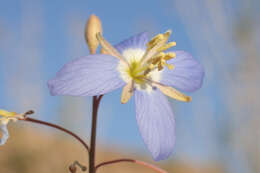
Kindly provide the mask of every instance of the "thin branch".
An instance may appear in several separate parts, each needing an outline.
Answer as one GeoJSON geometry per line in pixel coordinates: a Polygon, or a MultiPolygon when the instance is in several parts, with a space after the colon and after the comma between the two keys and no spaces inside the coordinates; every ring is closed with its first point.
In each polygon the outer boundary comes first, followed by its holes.
{"type": "Polygon", "coordinates": [[[31,122],[44,125],[54,128],[55,128],[64,132],[72,136],[76,139],[84,146],[88,153],[89,155],[89,148],[87,144],[77,135],[69,130],[66,129],[58,125],[43,121],[27,117],[23,118],[25,119],[19,119],[21,120],[29,122],[31,122]]]}
{"type": "Polygon", "coordinates": [[[95,169],[96,170],[101,167],[104,166],[112,164],[115,164],[121,162],[129,162],[141,165],[151,169],[159,173],[167,173],[167,171],[163,170],[162,169],[157,167],[153,165],[142,161],[132,159],[128,159],[124,158],[123,159],[119,159],[103,162],[101,163],[96,166],[95,169]]]}

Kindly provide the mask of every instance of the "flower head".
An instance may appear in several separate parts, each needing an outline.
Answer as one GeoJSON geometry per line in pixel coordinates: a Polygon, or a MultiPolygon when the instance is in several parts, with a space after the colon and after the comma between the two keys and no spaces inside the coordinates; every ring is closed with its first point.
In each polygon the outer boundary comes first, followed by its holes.
{"type": "Polygon", "coordinates": [[[15,122],[20,119],[23,119],[25,116],[26,115],[33,113],[32,111],[28,111],[28,112],[22,114],[18,114],[15,112],[9,112],[5,110],[0,109],[0,130],[2,134],[2,136],[0,140],[0,145],[4,145],[9,137],[9,135],[8,131],[7,126],[10,121],[14,121],[15,122]]]}
{"type": "Polygon", "coordinates": [[[0,130],[2,134],[2,136],[0,140],[0,145],[4,145],[9,137],[8,128],[7,130],[7,125],[11,120],[15,121],[17,120],[16,115],[18,115],[14,112],[10,112],[3,110],[0,109],[0,130]]]}
{"type": "Polygon", "coordinates": [[[134,94],[135,98],[136,112],[136,117],[140,132],[146,145],[151,152],[155,160],[160,160],[165,159],[170,155],[173,150],[175,141],[175,122],[172,111],[166,96],[185,102],[191,101],[191,97],[187,96],[176,89],[184,91],[194,91],[201,87],[204,74],[203,67],[189,54],[183,51],[165,52],[171,47],[176,46],[175,42],[167,42],[172,31],[168,31],[154,37],[149,41],[146,33],[141,33],[113,46],[103,38],[101,34],[97,34],[97,38],[102,47],[108,55],[99,54],[78,58],[68,63],[57,73],[56,77],[48,82],[48,86],[52,95],[92,96],[104,94],[118,88],[123,87],[121,99],[121,103],[126,103],[134,94]]]}

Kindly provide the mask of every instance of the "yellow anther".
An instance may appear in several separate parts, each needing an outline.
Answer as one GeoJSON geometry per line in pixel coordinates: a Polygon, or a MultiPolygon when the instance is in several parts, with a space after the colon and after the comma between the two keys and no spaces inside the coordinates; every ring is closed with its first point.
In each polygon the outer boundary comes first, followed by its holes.
{"type": "Polygon", "coordinates": [[[164,38],[165,38],[167,42],[168,40],[168,39],[172,32],[171,30],[167,30],[164,34],[164,38]]]}
{"type": "Polygon", "coordinates": [[[146,71],[146,74],[155,68],[156,65],[158,69],[158,71],[160,71],[165,67],[163,66],[167,66],[168,69],[171,70],[175,67],[174,66],[170,64],[168,64],[165,62],[175,57],[177,55],[173,52],[165,53],[164,52],[160,52],[160,53],[156,55],[156,56],[149,60],[148,59],[148,63],[150,63],[149,68],[148,66],[148,71],[146,71]]]}
{"type": "Polygon", "coordinates": [[[158,64],[161,60],[162,57],[158,57],[154,59],[152,63],[154,65],[158,64]]]}
{"type": "Polygon", "coordinates": [[[157,35],[150,40],[147,44],[147,50],[150,50],[151,49],[162,40],[164,39],[164,35],[163,34],[159,34],[157,35]]]}
{"type": "Polygon", "coordinates": [[[161,59],[161,62],[164,67],[166,65],[166,61],[163,59],[161,59]]]}
{"type": "MultiPolygon", "coordinates": [[[[166,55],[164,52],[161,52],[155,56],[154,59],[159,58],[161,59],[162,58],[166,55]]],[[[153,58],[152,57],[152,59],[153,59],[153,58]]]]}
{"type": "Polygon", "coordinates": [[[150,71],[151,70],[156,66],[154,64],[150,64],[149,67],[150,71]]]}
{"type": "Polygon", "coordinates": [[[163,59],[167,61],[168,60],[172,59],[172,58],[176,57],[176,53],[172,52],[170,52],[166,54],[163,59]]]}
{"type": "Polygon", "coordinates": [[[147,63],[151,63],[156,64],[155,62],[161,59],[165,56],[165,53],[164,52],[160,52],[160,53],[148,60],[147,63]]]}
{"type": "Polygon", "coordinates": [[[163,51],[176,44],[177,43],[170,43],[166,45],[164,44],[166,44],[168,40],[170,35],[171,35],[171,30],[169,30],[165,32],[166,33],[156,35],[156,36],[149,41],[146,46],[148,46],[147,47],[146,51],[141,60],[141,62],[142,64],[146,62],[148,60],[157,55],[158,53],[163,51]]]}
{"type": "Polygon", "coordinates": [[[164,45],[157,50],[159,52],[164,51],[174,46],[176,46],[176,42],[169,42],[169,43],[164,45]]]}
{"type": "Polygon", "coordinates": [[[150,42],[148,42],[146,51],[140,62],[141,66],[145,67],[144,69],[144,73],[142,74],[146,75],[152,71],[156,69],[159,71],[163,70],[163,69],[166,65],[169,70],[170,70],[174,69],[174,65],[168,64],[167,65],[167,61],[172,59],[172,58],[176,57],[176,54],[174,52],[164,53],[164,51],[176,45],[176,42],[171,42],[167,43],[168,40],[170,35],[171,35],[171,30],[169,30],[162,34],[159,34],[152,38],[150,42]]]}
{"type": "Polygon", "coordinates": [[[174,69],[174,65],[170,64],[166,64],[166,65],[169,70],[173,70],[174,69]]]}
{"type": "Polygon", "coordinates": [[[160,62],[158,64],[158,71],[161,71],[163,68],[163,64],[164,63],[160,62]]]}
{"type": "Polygon", "coordinates": [[[165,43],[167,42],[169,37],[171,33],[171,30],[166,31],[164,34],[159,34],[152,38],[147,44],[147,50],[149,50],[153,48],[153,47],[159,43],[163,42],[165,43]]]}

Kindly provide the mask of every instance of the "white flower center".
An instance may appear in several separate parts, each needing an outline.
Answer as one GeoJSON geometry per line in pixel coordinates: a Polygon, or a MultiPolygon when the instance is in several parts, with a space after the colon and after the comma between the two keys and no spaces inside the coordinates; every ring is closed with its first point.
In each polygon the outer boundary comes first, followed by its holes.
{"type": "Polygon", "coordinates": [[[161,73],[162,72],[157,69],[155,69],[146,74],[145,75],[145,70],[147,70],[148,64],[144,63],[142,65],[141,60],[144,54],[145,54],[145,50],[136,48],[136,49],[131,48],[126,50],[122,53],[122,55],[126,60],[128,62],[129,66],[125,63],[121,61],[120,61],[118,66],[117,68],[123,80],[127,83],[131,82],[133,79],[134,83],[134,88],[138,89],[139,90],[147,90],[145,91],[150,92],[152,91],[152,86],[144,79],[147,79],[158,82],[160,81],[161,73]]]}

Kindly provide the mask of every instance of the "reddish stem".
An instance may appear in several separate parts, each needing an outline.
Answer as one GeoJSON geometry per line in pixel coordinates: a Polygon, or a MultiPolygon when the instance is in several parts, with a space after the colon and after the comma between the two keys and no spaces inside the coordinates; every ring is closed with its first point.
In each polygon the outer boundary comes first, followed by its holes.
{"type": "Polygon", "coordinates": [[[93,100],[92,115],[92,119],[91,136],[91,140],[89,156],[89,173],[95,173],[95,157],[96,141],[96,136],[97,122],[98,110],[100,102],[103,96],[103,95],[98,96],[93,96],[93,100]]]}
{"type": "Polygon", "coordinates": [[[153,165],[142,161],[132,159],[122,158],[124,159],[119,159],[103,162],[101,163],[96,166],[95,169],[96,170],[101,167],[104,166],[117,163],[122,162],[129,162],[141,165],[154,170],[155,171],[159,173],[167,173],[166,171],[153,165]]]}
{"type": "Polygon", "coordinates": [[[24,119],[19,119],[22,120],[35,123],[45,125],[50,127],[55,128],[64,132],[72,136],[76,139],[84,146],[88,153],[89,153],[89,148],[87,144],[78,136],[74,133],[69,130],[66,129],[58,125],[54,124],[39,120],[27,117],[24,119]]]}

